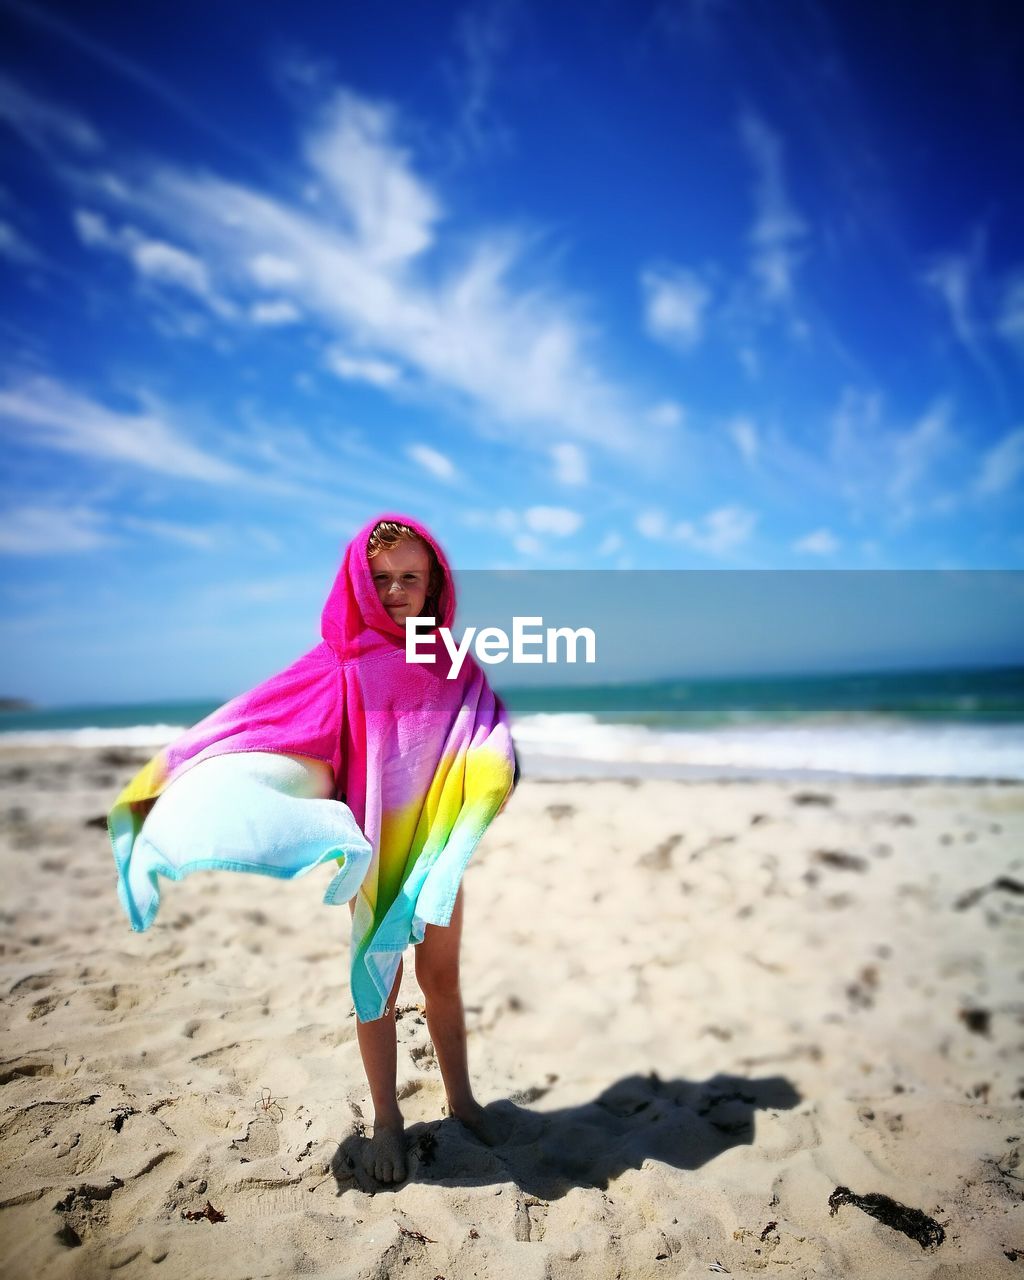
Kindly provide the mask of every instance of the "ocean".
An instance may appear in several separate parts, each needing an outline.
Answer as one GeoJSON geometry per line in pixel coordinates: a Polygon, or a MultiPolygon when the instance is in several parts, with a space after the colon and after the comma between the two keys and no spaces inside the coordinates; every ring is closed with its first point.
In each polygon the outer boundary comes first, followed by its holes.
{"type": "MultiPolygon", "coordinates": [[[[524,776],[604,776],[730,777],[743,776],[922,778],[1024,780],[1024,666],[819,675],[667,680],[554,688],[503,688],[524,776]]],[[[0,712],[0,744],[158,747],[215,709],[224,699],[123,705],[60,707],[0,712]]]]}

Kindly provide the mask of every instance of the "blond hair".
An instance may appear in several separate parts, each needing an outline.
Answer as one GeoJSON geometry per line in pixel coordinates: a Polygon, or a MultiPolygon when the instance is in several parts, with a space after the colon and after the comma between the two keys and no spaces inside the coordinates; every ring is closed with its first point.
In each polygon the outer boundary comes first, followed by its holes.
{"type": "Polygon", "coordinates": [[[418,543],[424,546],[428,553],[430,567],[427,598],[424,607],[427,611],[427,616],[438,613],[443,578],[439,563],[433,547],[408,525],[394,521],[379,521],[370,533],[367,546],[367,559],[371,560],[382,551],[391,550],[404,541],[418,543]]]}
{"type": "MultiPolygon", "coordinates": [[[[379,521],[374,527],[370,534],[367,547],[367,553],[368,559],[372,559],[382,551],[392,549],[402,541],[422,542],[420,535],[409,526],[395,521],[379,521]]],[[[428,545],[428,552],[433,550],[428,545]]]]}

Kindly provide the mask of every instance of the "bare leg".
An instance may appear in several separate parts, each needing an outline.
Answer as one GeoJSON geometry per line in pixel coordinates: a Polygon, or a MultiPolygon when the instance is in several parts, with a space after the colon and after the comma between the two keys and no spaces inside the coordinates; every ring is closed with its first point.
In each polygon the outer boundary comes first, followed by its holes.
{"type": "MultiPolygon", "coordinates": [[[[369,1022],[356,1021],[357,1037],[374,1109],[373,1135],[365,1151],[363,1164],[369,1174],[381,1182],[402,1181],[406,1175],[406,1162],[403,1119],[396,1096],[397,1054],[397,1039],[395,1023],[395,1008],[403,974],[403,962],[400,962],[387,1005],[388,1012],[379,1019],[369,1022]]],[[[354,900],[349,909],[354,912],[354,900]]]]}
{"type": "Polygon", "coordinates": [[[459,951],[462,928],[464,895],[461,885],[450,922],[446,927],[426,925],[424,940],[415,948],[416,977],[425,998],[426,1018],[445,1088],[449,1113],[457,1118],[490,1146],[505,1137],[503,1127],[474,1098],[469,1077],[466,1030],[459,975],[459,951]]]}

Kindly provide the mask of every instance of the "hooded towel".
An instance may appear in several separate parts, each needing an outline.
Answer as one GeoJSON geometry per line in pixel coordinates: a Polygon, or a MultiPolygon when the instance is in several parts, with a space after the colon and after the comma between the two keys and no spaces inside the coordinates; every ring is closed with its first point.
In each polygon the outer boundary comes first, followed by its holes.
{"type": "MultiPolygon", "coordinates": [[[[287,859],[289,870],[212,860],[186,864],[181,872],[212,865],[291,876],[334,856],[342,868],[328,886],[324,902],[341,903],[358,893],[352,924],[351,987],[357,1018],[366,1022],[382,1016],[404,949],[423,940],[426,924],[448,925],[463,872],[483,833],[517,781],[518,771],[507,715],[471,654],[451,680],[451,660],[436,627],[453,627],[456,601],[453,576],[441,547],[424,527],[410,517],[388,513],[371,521],[350,541],[321,617],[322,642],[284,670],[232,700],[193,726],[149,761],[120,793],[108,817],[121,901],[135,930],[147,929],[155,913],[155,900],[143,911],[132,888],[146,878],[155,891],[157,873],[175,875],[157,859],[142,878],[131,866],[146,817],[169,786],[201,761],[230,753],[255,752],[294,755],[324,762],[332,769],[334,801],[343,801],[359,828],[344,841],[345,821],[336,822],[316,849],[305,832],[303,850],[287,859]],[[420,651],[434,653],[433,663],[406,663],[404,625],[391,619],[377,595],[367,556],[369,535],[381,519],[409,525],[435,551],[442,578],[434,629],[420,632],[420,651]],[[353,868],[366,871],[353,883],[353,868]]],[[[211,827],[215,825],[217,800],[211,798],[211,827]]]]}

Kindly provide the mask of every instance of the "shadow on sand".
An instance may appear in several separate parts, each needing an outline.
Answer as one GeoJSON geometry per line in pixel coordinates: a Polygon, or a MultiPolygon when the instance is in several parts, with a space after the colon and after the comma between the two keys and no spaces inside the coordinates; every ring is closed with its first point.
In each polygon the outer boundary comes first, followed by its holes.
{"type": "MultiPolygon", "coordinates": [[[[697,1169],[731,1147],[754,1143],[756,1110],[788,1110],[802,1099],[788,1079],[778,1076],[753,1079],[720,1074],[700,1083],[680,1079],[664,1081],[654,1074],[623,1077],[589,1103],[548,1112],[536,1112],[509,1100],[494,1102],[486,1109],[501,1119],[510,1136],[500,1145],[488,1148],[454,1118],[416,1124],[406,1130],[410,1167],[406,1180],[442,1185],[478,1185],[513,1183],[526,1193],[551,1201],[578,1187],[606,1189],[625,1169],[638,1169],[648,1157],[682,1169],[697,1169]]],[[[340,1193],[355,1187],[374,1192],[397,1190],[404,1184],[379,1184],[363,1169],[362,1154],[368,1139],[355,1133],[341,1142],[330,1166],[340,1193]]],[[[529,1101],[536,1101],[547,1089],[530,1090],[529,1101]]]]}

